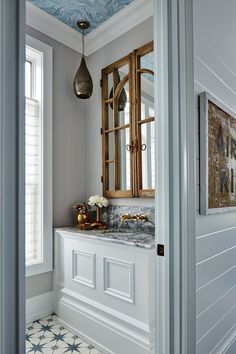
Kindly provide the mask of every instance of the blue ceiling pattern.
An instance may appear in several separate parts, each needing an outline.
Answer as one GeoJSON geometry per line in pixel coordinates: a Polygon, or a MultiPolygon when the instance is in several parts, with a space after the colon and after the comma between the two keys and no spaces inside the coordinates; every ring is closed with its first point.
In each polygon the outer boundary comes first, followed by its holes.
{"type": "Polygon", "coordinates": [[[74,29],[78,30],[76,25],[77,19],[87,19],[90,23],[90,28],[86,32],[86,34],[90,32],[95,29],[111,17],[135,0],[28,0],[34,5],[35,5],[49,14],[68,25],[74,29]]]}

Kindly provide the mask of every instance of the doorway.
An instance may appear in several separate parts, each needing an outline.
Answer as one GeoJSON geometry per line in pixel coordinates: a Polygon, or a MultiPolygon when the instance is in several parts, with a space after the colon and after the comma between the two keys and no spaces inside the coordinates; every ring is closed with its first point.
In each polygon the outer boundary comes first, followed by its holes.
{"type": "MultiPolygon", "coordinates": [[[[192,60],[187,54],[186,44],[192,42],[191,21],[192,15],[190,2],[182,1],[178,3],[174,1],[169,1],[168,8],[164,1],[155,1],[154,15],[156,20],[155,35],[157,43],[161,43],[161,49],[157,55],[157,64],[162,68],[160,79],[157,83],[162,90],[157,91],[157,100],[162,124],[157,131],[161,143],[158,153],[158,157],[162,164],[163,168],[159,176],[159,185],[163,187],[162,194],[157,204],[159,208],[158,244],[163,244],[165,248],[164,258],[158,257],[158,289],[161,290],[157,312],[158,324],[159,353],[172,353],[174,348],[181,353],[194,353],[192,346],[194,327],[188,325],[192,322],[193,296],[192,292],[195,273],[191,271],[194,258],[194,248],[187,236],[192,240],[193,232],[192,206],[194,202],[190,196],[190,187],[193,176],[193,169],[188,166],[188,162],[192,163],[191,137],[185,129],[188,113],[191,112],[191,86],[192,60]],[[182,36],[178,36],[177,41],[181,47],[181,51],[185,65],[183,65],[176,60],[179,55],[179,50],[176,46],[176,33],[174,29],[179,30],[182,36]],[[179,149],[179,143],[180,139],[186,143],[179,149]],[[176,68],[178,73],[184,73],[185,77],[176,74],[176,68]],[[175,21],[182,16],[182,22],[175,21]],[[176,159],[176,151],[180,152],[176,159]],[[179,92],[177,99],[175,92],[179,92]],[[187,150],[190,155],[185,155],[187,150]],[[176,88],[180,85],[181,90],[176,88]],[[187,219],[189,224],[185,225],[187,219]],[[190,32],[185,30],[190,28],[190,32]]],[[[23,192],[23,169],[20,167],[20,182],[13,194],[8,210],[15,210],[15,205],[19,206],[14,219],[18,229],[10,230],[8,226],[3,238],[10,234],[15,236],[11,238],[12,245],[4,244],[4,260],[14,250],[14,263],[9,256],[12,269],[11,283],[13,291],[4,292],[4,298],[12,309],[16,306],[15,310],[9,318],[9,323],[16,323],[16,331],[13,337],[10,351],[5,346],[4,353],[23,353],[24,323],[24,306],[22,300],[24,296],[24,241],[23,192]],[[19,269],[17,274],[13,274],[15,269],[19,269]],[[14,291],[17,287],[18,291],[14,291]]],[[[16,173],[16,167],[22,166],[23,156],[22,142],[24,141],[23,126],[23,114],[24,116],[22,88],[18,82],[23,82],[24,48],[24,15],[25,5],[23,1],[18,3],[12,0],[3,10],[1,6],[2,15],[9,16],[10,10],[17,20],[15,24],[17,28],[8,28],[5,22],[4,26],[9,30],[4,32],[5,37],[10,36],[12,48],[3,48],[15,53],[16,65],[20,59],[19,78],[13,80],[16,92],[21,93],[18,100],[14,103],[13,108],[20,108],[12,116],[12,126],[5,135],[12,136],[13,128],[19,133],[20,139],[15,141],[13,145],[18,143],[21,149],[15,148],[14,151],[20,151],[20,156],[14,155],[6,175],[13,177],[13,186],[16,173]],[[14,46],[15,42],[20,42],[20,48],[14,46]],[[17,120],[19,112],[21,117],[19,126],[17,120]]],[[[10,186],[6,183],[5,188],[11,190],[10,186]]],[[[3,167],[7,167],[5,162],[1,160],[3,167]]],[[[192,132],[191,125],[188,130],[192,132]]],[[[10,72],[11,68],[6,66],[10,72]]]]}

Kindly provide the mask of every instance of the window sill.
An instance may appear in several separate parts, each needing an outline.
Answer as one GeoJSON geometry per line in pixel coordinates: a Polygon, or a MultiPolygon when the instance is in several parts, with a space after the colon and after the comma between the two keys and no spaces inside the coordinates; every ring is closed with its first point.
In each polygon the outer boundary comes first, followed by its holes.
{"type": "Polygon", "coordinates": [[[49,272],[53,271],[53,267],[52,264],[38,263],[36,264],[34,264],[26,266],[26,277],[28,277],[35,276],[40,274],[49,272]]]}

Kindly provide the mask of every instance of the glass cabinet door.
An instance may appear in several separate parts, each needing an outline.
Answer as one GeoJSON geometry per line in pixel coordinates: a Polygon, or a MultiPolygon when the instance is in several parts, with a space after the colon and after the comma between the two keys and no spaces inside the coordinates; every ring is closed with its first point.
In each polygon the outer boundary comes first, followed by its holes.
{"type": "Polygon", "coordinates": [[[146,46],[137,50],[137,68],[136,72],[137,86],[137,93],[138,101],[136,118],[137,120],[138,144],[138,152],[137,156],[138,162],[138,195],[142,197],[152,197],[155,193],[155,121],[154,98],[154,55],[152,46],[146,46]]]}
{"type": "Polygon", "coordinates": [[[132,182],[131,171],[131,151],[130,147],[132,138],[131,125],[131,93],[130,95],[131,87],[130,69],[131,63],[130,56],[128,56],[117,62],[102,71],[103,79],[103,137],[104,141],[103,146],[105,158],[104,160],[103,158],[104,180],[103,188],[105,197],[132,197],[131,186],[132,182]]]}
{"type": "Polygon", "coordinates": [[[154,75],[153,52],[153,43],[150,43],[132,52],[127,56],[110,65],[102,70],[102,104],[103,114],[102,127],[103,149],[103,193],[107,198],[138,197],[154,197],[155,191],[155,122],[154,99],[154,75]]]}

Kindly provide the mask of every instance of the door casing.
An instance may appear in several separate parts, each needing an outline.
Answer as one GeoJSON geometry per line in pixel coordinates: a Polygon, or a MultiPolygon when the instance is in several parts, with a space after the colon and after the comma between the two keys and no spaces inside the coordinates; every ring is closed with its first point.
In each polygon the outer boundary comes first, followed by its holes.
{"type": "Polygon", "coordinates": [[[156,50],[156,64],[157,68],[156,91],[157,122],[156,126],[157,146],[157,160],[158,166],[157,177],[156,214],[157,225],[156,236],[157,244],[165,244],[165,257],[157,256],[157,346],[156,353],[161,354],[195,354],[195,217],[196,213],[195,204],[196,190],[195,155],[194,84],[193,65],[194,61],[193,50],[193,17],[192,0],[154,0],[154,46],[156,50]]]}
{"type": "MultiPolygon", "coordinates": [[[[154,0],[154,35],[156,46],[157,79],[156,84],[156,101],[158,109],[157,126],[158,145],[157,150],[158,171],[157,184],[159,188],[157,196],[157,243],[165,244],[165,256],[157,258],[157,354],[180,354],[195,354],[195,179],[195,152],[193,70],[193,27],[192,0],[154,0]]],[[[3,354],[24,354],[25,340],[24,326],[25,311],[24,210],[24,69],[25,27],[25,0],[0,0],[1,29],[0,34],[0,172],[0,274],[1,278],[0,307],[0,349],[3,354]],[[9,342],[9,331],[12,335],[9,342]]]]}
{"type": "Polygon", "coordinates": [[[0,343],[0,353],[9,354],[25,354],[25,295],[24,216],[24,61],[25,39],[25,0],[0,0],[0,118],[0,239],[0,343]]]}

